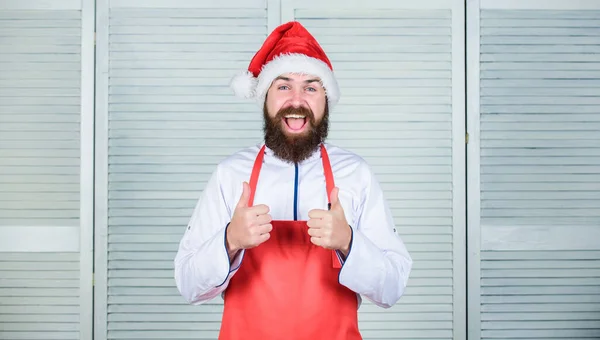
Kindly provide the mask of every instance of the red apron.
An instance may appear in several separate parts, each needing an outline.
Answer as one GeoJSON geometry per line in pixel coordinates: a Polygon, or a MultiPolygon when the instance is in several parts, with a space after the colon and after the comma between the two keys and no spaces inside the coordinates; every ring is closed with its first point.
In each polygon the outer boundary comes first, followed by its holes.
{"type": "MultiPolygon", "coordinates": [[[[269,340],[273,339],[298,340],[319,339],[336,340],[340,339],[349,340],[362,339],[358,328],[357,313],[358,303],[356,294],[338,282],[338,277],[341,266],[335,252],[312,244],[308,232],[307,221],[289,221],[273,220],[270,239],[257,247],[246,250],[239,270],[231,279],[224,296],[224,311],[219,340],[269,340]]],[[[263,145],[256,159],[250,180],[251,193],[248,206],[252,206],[257,183],[264,156],[265,147],[263,145]]],[[[334,186],[333,175],[326,149],[321,144],[321,152],[326,182],[328,197],[334,186]]]]}

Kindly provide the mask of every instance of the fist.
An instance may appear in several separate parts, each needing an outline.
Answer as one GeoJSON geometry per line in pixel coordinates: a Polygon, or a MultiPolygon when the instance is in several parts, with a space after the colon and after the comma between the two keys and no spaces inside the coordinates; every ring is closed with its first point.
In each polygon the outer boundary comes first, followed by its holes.
{"type": "Polygon", "coordinates": [[[308,229],[308,233],[311,237],[311,242],[316,245],[327,249],[340,250],[346,257],[348,254],[352,232],[346,220],[343,208],[338,199],[339,189],[336,187],[332,190],[330,200],[331,206],[330,210],[316,209],[309,211],[308,229]]]}
{"type": "Polygon", "coordinates": [[[248,206],[250,194],[250,187],[248,183],[244,181],[242,194],[234,211],[233,216],[226,233],[228,251],[234,253],[239,250],[253,248],[263,243],[269,239],[272,228],[271,222],[272,218],[269,214],[269,209],[267,205],[248,206]]]}

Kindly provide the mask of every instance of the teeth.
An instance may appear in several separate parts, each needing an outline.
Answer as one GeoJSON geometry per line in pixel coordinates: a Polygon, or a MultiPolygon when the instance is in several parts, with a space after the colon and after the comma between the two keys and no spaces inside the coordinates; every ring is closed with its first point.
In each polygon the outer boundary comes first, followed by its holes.
{"type": "Polygon", "coordinates": [[[290,115],[286,115],[285,118],[296,118],[300,119],[301,118],[305,118],[305,116],[301,115],[292,114],[290,115]]]}

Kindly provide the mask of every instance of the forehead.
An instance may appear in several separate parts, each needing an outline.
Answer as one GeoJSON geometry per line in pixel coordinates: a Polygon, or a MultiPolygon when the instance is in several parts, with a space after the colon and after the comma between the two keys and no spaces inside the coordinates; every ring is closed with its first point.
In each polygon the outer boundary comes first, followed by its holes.
{"type": "Polygon", "coordinates": [[[321,80],[318,76],[309,74],[289,73],[284,73],[277,77],[274,81],[283,81],[300,82],[304,82],[309,81],[313,82],[316,81],[321,82],[321,80]]]}

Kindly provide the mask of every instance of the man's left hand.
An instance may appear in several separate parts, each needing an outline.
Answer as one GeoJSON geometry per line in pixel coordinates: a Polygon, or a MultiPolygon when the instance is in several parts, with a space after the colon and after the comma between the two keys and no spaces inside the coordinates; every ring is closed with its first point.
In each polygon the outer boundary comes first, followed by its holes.
{"type": "Polygon", "coordinates": [[[309,211],[308,229],[308,233],[311,237],[311,242],[316,245],[329,249],[339,250],[346,256],[348,255],[352,233],[351,229],[347,222],[342,205],[340,204],[338,196],[340,189],[336,187],[332,190],[330,200],[331,206],[330,210],[316,209],[309,211]]]}

